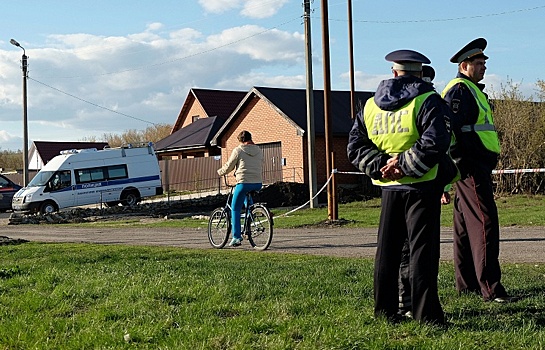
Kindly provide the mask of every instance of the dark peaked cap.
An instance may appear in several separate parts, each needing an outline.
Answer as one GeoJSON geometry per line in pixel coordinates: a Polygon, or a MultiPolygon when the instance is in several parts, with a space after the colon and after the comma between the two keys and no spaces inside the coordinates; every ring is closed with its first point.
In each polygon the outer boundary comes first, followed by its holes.
{"type": "Polygon", "coordinates": [[[422,70],[422,63],[428,64],[432,62],[427,58],[427,57],[420,53],[412,50],[396,50],[386,55],[385,58],[387,61],[394,62],[394,66],[392,67],[394,70],[411,71],[416,71],[418,72],[422,70]]]}
{"type": "Polygon", "coordinates": [[[472,59],[481,57],[485,59],[489,59],[484,53],[487,43],[486,39],[482,38],[477,38],[466,45],[453,56],[450,60],[450,62],[459,64],[464,61],[468,59],[472,59]]]}
{"type": "Polygon", "coordinates": [[[422,68],[422,79],[427,82],[431,83],[435,77],[435,71],[433,67],[428,65],[423,65],[422,68]]]}

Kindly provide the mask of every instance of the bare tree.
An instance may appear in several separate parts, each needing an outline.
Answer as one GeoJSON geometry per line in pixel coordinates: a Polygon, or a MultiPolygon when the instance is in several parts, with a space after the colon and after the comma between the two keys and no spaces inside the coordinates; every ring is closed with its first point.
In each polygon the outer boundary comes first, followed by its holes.
{"type": "MultiPolygon", "coordinates": [[[[100,138],[103,142],[107,142],[112,147],[118,147],[130,144],[135,145],[150,142],[156,143],[158,141],[168,136],[172,128],[172,125],[166,124],[154,124],[154,125],[146,128],[145,130],[141,131],[134,129],[130,129],[121,134],[105,133],[100,138]]],[[[97,137],[88,137],[83,140],[90,142],[97,140],[97,137]]]]}
{"type": "MultiPolygon", "coordinates": [[[[509,80],[506,85],[502,84],[499,92],[494,93],[493,98],[495,124],[497,128],[501,146],[501,152],[498,167],[500,169],[517,169],[540,168],[544,166],[545,146],[545,119],[543,103],[534,101],[532,96],[524,97],[520,90],[520,84],[515,84],[509,80]]],[[[518,193],[539,190],[543,181],[543,174],[527,174],[520,173],[499,176],[497,191],[504,192],[518,193]]],[[[537,82],[540,89],[540,98],[545,97],[545,84],[537,82]]]]}
{"type": "Polygon", "coordinates": [[[23,168],[23,156],[21,150],[16,151],[4,150],[0,152],[0,168],[2,168],[2,171],[12,171],[23,168]]]}

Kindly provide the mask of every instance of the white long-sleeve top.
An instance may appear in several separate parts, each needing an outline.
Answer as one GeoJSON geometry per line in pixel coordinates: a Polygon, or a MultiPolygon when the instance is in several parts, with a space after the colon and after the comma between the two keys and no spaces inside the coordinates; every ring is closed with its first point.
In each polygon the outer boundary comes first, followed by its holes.
{"type": "Polygon", "coordinates": [[[242,144],[233,149],[230,157],[226,163],[217,171],[220,176],[230,173],[231,171],[235,169],[235,176],[238,183],[262,183],[262,173],[263,153],[260,148],[260,147],[254,144],[242,144]]]}

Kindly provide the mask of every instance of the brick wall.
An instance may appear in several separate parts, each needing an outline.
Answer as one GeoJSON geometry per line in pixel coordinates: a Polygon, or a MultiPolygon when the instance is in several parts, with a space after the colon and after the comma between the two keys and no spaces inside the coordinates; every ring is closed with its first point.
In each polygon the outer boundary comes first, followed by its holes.
{"type": "MultiPolygon", "coordinates": [[[[286,164],[283,168],[284,181],[304,183],[308,183],[308,157],[306,137],[300,136],[299,128],[287,120],[265,101],[255,96],[239,114],[236,120],[222,138],[222,158],[227,160],[233,150],[239,143],[236,137],[240,131],[247,130],[251,132],[255,143],[262,143],[281,142],[282,156],[286,160],[286,164]]],[[[348,161],[346,151],[348,136],[344,137],[333,137],[330,146],[335,155],[335,167],[340,171],[354,171],[358,170],[348,161]]],[[[318,185],[322,186],[330,175],[326,173],[325,141],[323,136],[317,136],[315,142],[315,159],[318,185]]],[[[357,175],[337,175],[337,184],[357,183],[357,175]]]]}
{"type": "Polygon", "coordinates": [[[192,117],[197,115],[201,118],[209,117],[204,110],[199,102],[193,98],[192,97],[193,102],[192,100],[191,106],[188,110],[183,123],[180,128],[180,129],[187,126],[193,122],[192,117]]]}
{"type": "Polygon", "coordinates": [[[277,142],[281,142],[282,152],[282,158],[285,158],[287,164],[283,167],[284,181],[293,181],[295,176],[295,182],[305,182],[304,173],[303,169],[306,168],[306,158],[303,151],[303,143],[307,141],[298,135],[298,127],[288,121],[281,115],[269,104],[255,95],[254,97],[237,116],[236,120],[230,127],[222,138],[222,157],[227,160],[232,151],[239,143],[236,137],[242,130],[246,130],[250,132],[255,143],[257,144],[277,142]]]}

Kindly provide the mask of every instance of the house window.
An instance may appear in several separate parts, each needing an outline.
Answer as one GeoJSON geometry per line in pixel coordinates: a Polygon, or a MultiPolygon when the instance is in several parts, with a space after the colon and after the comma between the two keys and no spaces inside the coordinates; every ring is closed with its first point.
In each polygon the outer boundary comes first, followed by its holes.
{"type": "Polygon", "coordinates": [[[198,120],[199,119],[200,119],[199,115],[196,115],[192,116],[192,122],[194,122],[198,120]]]}

